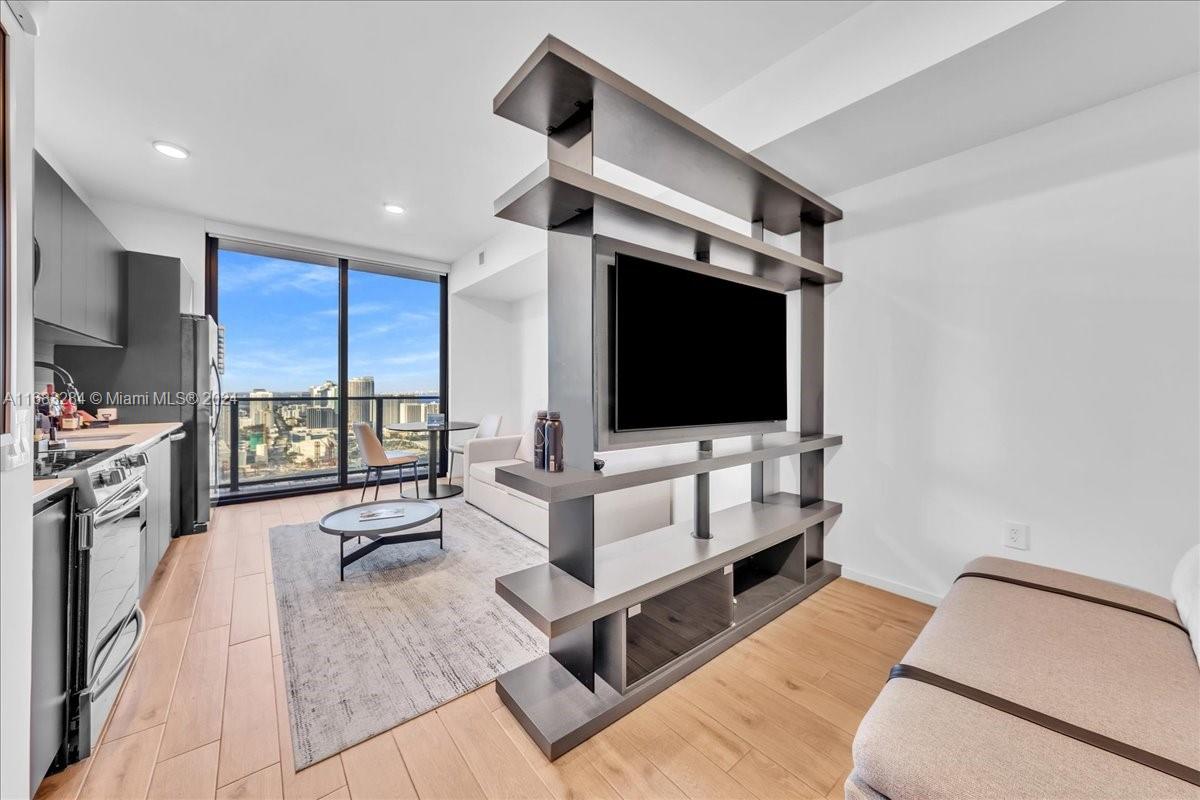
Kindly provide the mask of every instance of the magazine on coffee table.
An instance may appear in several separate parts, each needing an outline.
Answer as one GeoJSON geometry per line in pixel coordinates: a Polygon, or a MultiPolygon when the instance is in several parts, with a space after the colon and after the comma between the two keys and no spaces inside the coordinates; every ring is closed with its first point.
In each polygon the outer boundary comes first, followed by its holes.
{"type": "Polygon", "coordinates": [[[395,507],[371,509],[361,511],[359,515],[359,520],[364,522],[390,519],[404,517],[406,508],[402,507],[395,507]]]}

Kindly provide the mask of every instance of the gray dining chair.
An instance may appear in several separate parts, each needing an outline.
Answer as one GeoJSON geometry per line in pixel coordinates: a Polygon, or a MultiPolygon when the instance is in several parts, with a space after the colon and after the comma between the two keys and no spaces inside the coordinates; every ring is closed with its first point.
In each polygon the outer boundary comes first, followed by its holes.
{"type": "Polygon", "coordinates": [[[373,471],[376,477],[374,499],[378,499],[379,489],[383,471],[395,467],[398,471],[401,497],[403,497],[403,466],[412,465],[412,474],[418,500],[420,496],[420,485],[417,469],[419,459],[418,454],[412,451],[386,451],[369,423],[360,421],[352,424],[360,455],[366,467],[366,471],[360,501],[365,498],[365,492],[373,471]]]}
{"type": "MultiPolygon", "coordinates": [[[[490,414],[484,416],[475,430],[473,438],[492,438],[497,436],[502,419],[502,415],[496,414],[490,414]]],[[[447,481],[452,482],[453,463],[455,454],[463,455],[464,449],[464,443],[449,446],[449,463],[447,471],[447,481]]]]}

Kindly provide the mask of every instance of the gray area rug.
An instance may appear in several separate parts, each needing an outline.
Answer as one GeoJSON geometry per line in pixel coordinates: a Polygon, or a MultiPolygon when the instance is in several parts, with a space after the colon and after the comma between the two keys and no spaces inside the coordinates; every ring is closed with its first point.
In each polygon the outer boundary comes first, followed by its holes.
{"type": "Polygon", "coordinates": [[[296,769],[308,766],[483,685],[546,652],[546,638],[494,593],[495,577],[546,561],[546,549],[463,501],[461,497],[443,501],[445,551],[434,540],[384,547],[346,568],[345,582],[338,582],[338,538],[320,532],[315,522],[274,527],[270,532],[271,556],[296,769]]]}

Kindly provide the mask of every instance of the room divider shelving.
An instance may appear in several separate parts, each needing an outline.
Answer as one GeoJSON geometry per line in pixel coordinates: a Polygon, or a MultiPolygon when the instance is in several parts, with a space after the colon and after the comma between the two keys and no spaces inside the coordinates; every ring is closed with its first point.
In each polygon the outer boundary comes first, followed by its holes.
{"type": "Polygon", "coordinates": [[[497,469],[496,481],[549,503],[549,562],[496,579],[496,592],[549,637],[549,654],[498,678],[500,698],[547,756],[556,758],[837,577],[841,566],[824,559],[825,525],[841,513],[841,505],[823,497],[824,450],[841,445],[843,437],[823,432],[824,284],[841,281],[842,274],[824,264],[823,226],[843,216],[832,204],[560,41],[547,36],[495,98],[494,112],[548,136],[548,160],[496,201],[496,216],[548,229],[549,406],[560,411],[566,429],[565,472],[549,473],[521,465],[497,469]],[[606,429],[606,398],[595,365],[606,340],[597,328],[604,307],[594,297],[598,277],[616,247],[656,252],[668,260],[684,258],[711,272],[749,274],[800,295],[800,339],[790,356],[799,362],[799,431],[765,430],[748,437],[707,442],[686,456],[621,459],[621,465],[594,472],[590,467],[599,446],[634,447],[644,442],[615,438],[606,429]],[[596,548],[593,499],[599,494],[686,476],[697,480],[694,518],[596,548]],[[595,176],[597,159],[621,167],[746,221],[753,235],[742,234],[595,176]],[[709,513],[709,472],[750,465],[749,501],[709,513]],[[781,492],[770,486],[765,462],[797,458],[798,492],[781,492]],[[764,242],[764,230],[798,239],[799,254],[764,242]]]}

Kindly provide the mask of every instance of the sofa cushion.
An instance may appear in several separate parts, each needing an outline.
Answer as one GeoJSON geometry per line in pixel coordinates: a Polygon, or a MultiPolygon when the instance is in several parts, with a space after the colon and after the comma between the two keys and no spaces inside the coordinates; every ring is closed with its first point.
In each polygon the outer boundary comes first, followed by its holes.
{"type": "Polygon", "coordinates": [[[1173,574],[1171,587],[1179,616],[1189,632],[1193,651],[1200,663],[1200,545],[1196,545],[1186,552],[1173,574]]]}
{"type": "MultiPolygon", "coordinates": [[[[1133,613],[1061,595],[982,578],[962,578],[952,588],[902,661],[1183,764],[1200,768],[1200,716],[1190,712],[1200,691],[1200,674],[1185,634],[1171,625],[1133,613]]],[[[925,683],[899,678],[887,683],[859,728],[854,745],[855,777],[888,798],[1078,797],[1195,796],[1194,787],[1164,774],[925,683]]],[[[988,572],[1099,596],[1162,613],[1165,598],[1098,580],[1003,559],[988,558],[972,562],[963,571],[988,572]]]]}
{"type": "Polygon", "coordinates": [[[500,467],[518,465],[526,462],[520,459],[507,459],[494,461],[474,463],[470,465],[470,478],[494,487],[524,501],[544,509],[549,507],[547,503],[531,496],[500,484],[496,481],[495,474],[496,469],[500,467]]]}

